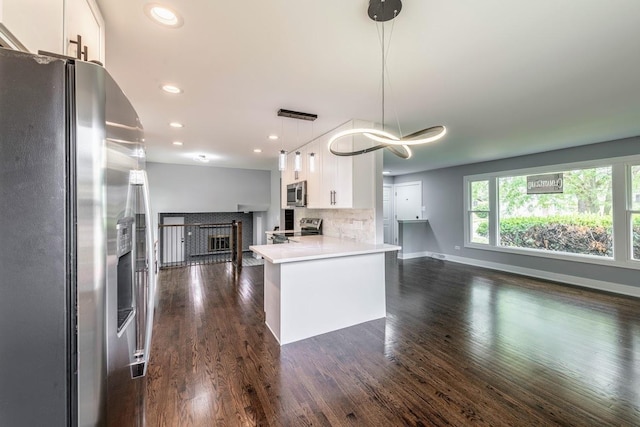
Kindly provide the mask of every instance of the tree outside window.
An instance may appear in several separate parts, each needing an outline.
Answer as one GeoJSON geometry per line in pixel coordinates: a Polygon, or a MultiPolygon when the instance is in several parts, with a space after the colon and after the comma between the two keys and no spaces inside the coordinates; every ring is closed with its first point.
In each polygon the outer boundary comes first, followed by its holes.
{"type": "Polygon", "coordinates": [[[612,196],[612,167],[599,167],[597,168],[579,169],[562,172],[563,182],[563,192],[547,194],[527,194],[527,175],[498,178],[499,246],[514,247],[609,257],[613,257],[612,196]]]}

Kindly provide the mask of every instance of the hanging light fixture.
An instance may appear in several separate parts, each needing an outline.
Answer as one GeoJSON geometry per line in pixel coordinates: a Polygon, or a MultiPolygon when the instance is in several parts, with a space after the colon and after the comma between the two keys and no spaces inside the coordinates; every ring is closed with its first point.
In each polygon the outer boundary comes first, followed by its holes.
{"type": "Polygon", "coordinates": [[[301,153],[298,151],[295,152],[294,165],[294,171],[297,172],[301,171],[301,153]]]}
{"type": "MultiPolygon", "coordinates": [[[[312,122],[317,119],[317,115],[313,114],[289,110],[281,109],[276,114],[281,117],[291,118],[301,120],[310,121],[312,122]]],[[[286,170],[286,158],[287,152],[282,148],[279,155],[279,171],[283,171],[286,170]]],[[[296,151],[294,161],[294,171],[297,172],[301,171],[302,163],[300,151],[296,151]]],[[[283,123],[281,119],[281,132],[282,138],[284,141],[283,123]]],[[[296,143],[298,142],[299,130],[298,124],[297,127],[296,143]]]]}
{"type": "Polygon", "coordinates": [[[309,171],[313,173],[314,171],[315,173],[315,152],[314,154],[313,152],[309,154],[309,171]]]}
{"type": "Polygon", "coordinates": [[[438,125],[424,129],[404,137],[398,137],[384,130],[385,122],[385,67],[386,69],[384,22],[396,19],[402,8],[402,0],[369,0],[368,16],[377,23],[381,23],[382,73],[382,130],[365,128],[351,129],[336,133],[329,140],[328,146],[331,153],[338,156],[351,156],[368,153],[383,148],[387,148],[396,155],[404,159],[411,158],[412,152],[409,146],[428,143],[441,139],[446,133],[446,126],[438,125]],[[336,141],[346,136],[361,134],[379,144],[364,149],[347,152],[335,150],[333,146],[336,141]]]}

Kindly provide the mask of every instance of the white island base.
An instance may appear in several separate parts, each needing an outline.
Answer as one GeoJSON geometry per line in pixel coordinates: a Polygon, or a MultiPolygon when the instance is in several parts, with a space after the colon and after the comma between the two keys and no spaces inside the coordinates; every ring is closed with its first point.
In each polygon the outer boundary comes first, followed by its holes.
{"type": "Polygon", "coordinates": [[[325,238],[314,236],[313,238],[301,237],[298,243],[275,245],[251,246],[252,250],[265,258],[264,271],[264,307],[266,324],[281,345],[286,344],[386,316],[384,251],[399,250],[398,246],[358,244],[352,242],[344,243],[338,239],[325,238]]]}

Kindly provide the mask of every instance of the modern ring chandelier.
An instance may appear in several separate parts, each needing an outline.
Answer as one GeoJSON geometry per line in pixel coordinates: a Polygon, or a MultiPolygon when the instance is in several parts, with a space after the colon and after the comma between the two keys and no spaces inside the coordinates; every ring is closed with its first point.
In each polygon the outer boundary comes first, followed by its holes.
{"type": "Polygon", "coordinates": [[[381,23],[382,71],[382,130],[363,128],[351,129],[336,133],[329,140],[328,147],[331,153],[338,156],[351,156],[368,153],[383,148],[387,148],[396,155],[404,159],[411,158],[412,152],[409,146],[429,143],[441,139],[447,132],[445,126],[439,125],[427,128],[403,137],[396,136],[384,130],[385,116],[385,49],[384,22],[392,20],[397,17],[402,8],[402,0],[369,0],[368,16],[377,23],[381,23]],[[332,146],[340,139],[350,135],[362,135],[379,144],[367,148],[351,151],[338,151],[332,146]]]}

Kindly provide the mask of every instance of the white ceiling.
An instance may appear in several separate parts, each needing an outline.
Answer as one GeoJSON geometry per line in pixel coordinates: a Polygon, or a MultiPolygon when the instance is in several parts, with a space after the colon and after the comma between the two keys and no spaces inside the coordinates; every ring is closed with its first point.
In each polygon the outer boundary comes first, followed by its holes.
{"type": "MultiPolygon", "coordinates": [[[[106,24],[106,66],[136,107],[145,128],[148,161],[192,164],[195,153],[220,156],[210,166],[273,169],[279,149],[291,150],[353,118],[381,121],[381,52],[376,24],[367,17],[368,0],[189,0],[153,0],[180,11],[185,23],[180,29],[165,28],[149,20],[144,13],[145,0],[97,0],[106,24]],[[282,108],[318,114],[315,123],[277,117],[275,112],[282,108]],[[169,95],[158,89],[162,83],[173,83],[185,89],[181,95],[169,95]],[[171,120],[185,123],[184,129],[168,128],[171,120]],[[271,132],[282,136],[277,143],[266,139],[271,132]],[[171,145],[174,140],[184,141],[183,148],[171,145]],[[254,148],[262,148],[262,154],[253,153],[254,148]]],[[[405,161],[385,152],[385,168],[398,174],[519,155],[640,135],[640,1],[636,0],[484,0],[404,0],[401,15],[395,20],[387,62],[390,79],[386,87],[386,127],[399,127],[404,135],[438,124],[447,125],[448,133],[440,142],[415,148],[413,158],[405,161]]],[[[391,22],[386,27],[387,40],[391,30],[391,22]]]]}

